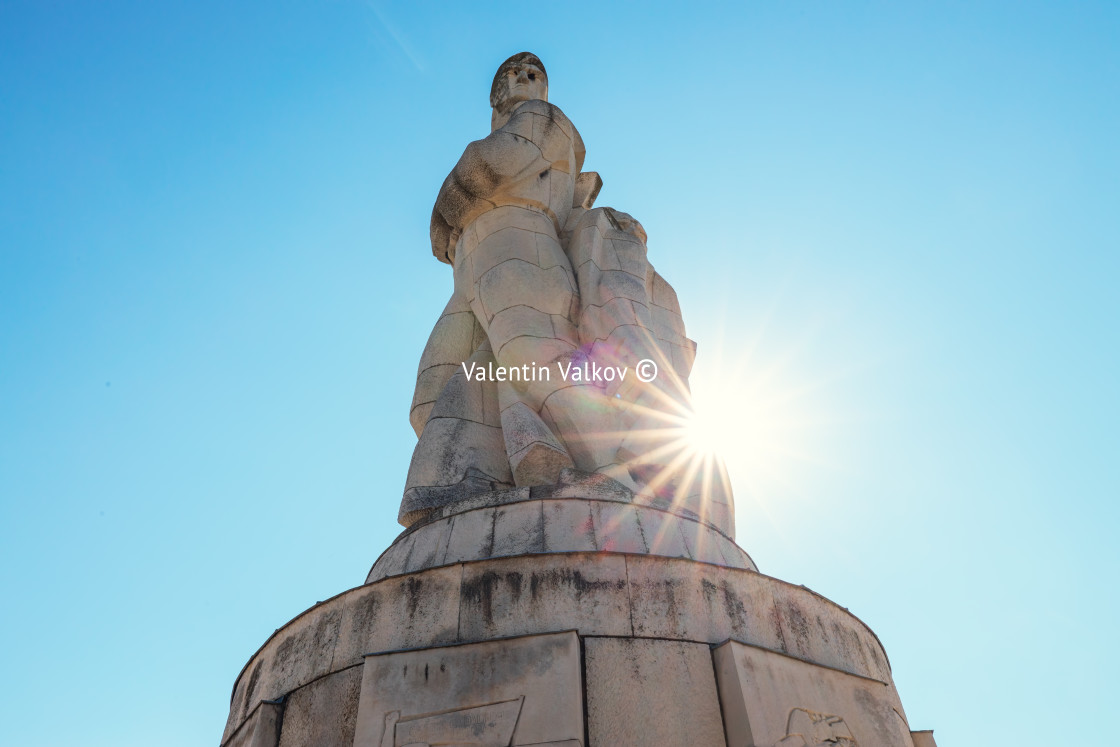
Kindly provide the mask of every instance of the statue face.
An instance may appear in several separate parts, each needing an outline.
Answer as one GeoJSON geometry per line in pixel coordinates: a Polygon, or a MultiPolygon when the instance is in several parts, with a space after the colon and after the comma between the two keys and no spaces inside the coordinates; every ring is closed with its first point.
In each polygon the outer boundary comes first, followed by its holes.
{"type": "Polygon", "coordinates": [[[547,79],[542,69],[530,63],[516,63],[506,69],[504,79],[504,92],[499,107],[507,109],[517,103],[530,100],[547,100],[547,79]]]}

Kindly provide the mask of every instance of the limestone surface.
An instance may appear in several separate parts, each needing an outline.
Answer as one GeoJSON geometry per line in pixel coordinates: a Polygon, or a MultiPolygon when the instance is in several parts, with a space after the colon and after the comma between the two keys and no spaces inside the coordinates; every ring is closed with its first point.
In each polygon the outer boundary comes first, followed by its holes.
{"type": "Polygon", "coordinates": [[[314,606],[276,632],[246,664],[234,687],[223,746],[243,732],[262,701],[275,701],[335,673],[363,664],[367,654],[571,631],[583,637],[638,638],[692,642],[712,646],[733,640],[881,682],[891,682],[890,666],[879,641],[869,628],[845,609],[808,590],[746,569],[728,568],[682,558],[597,552],[518,556],[453,564],[388,578],[361,586],[314,606]]]}
{"type": "Polygon", "coordinates": [[[630,638],[589,638],[585,640],[588,699],[588,730],[591,743],[616,747],[726,747],[709,647],[698,643],[630,638]]]}
{"type": "Polygon", "coordinates": [[[898,697],[891,683],[829,669],[787,656],[730,641],[713,651],[726,734],[745,736],[748,744],[784,747],[817,747],[821,745],[846,745],[850,747],[911,747],[913,741],[898,697]]]}
{"type": "Polygon", "coordinates": [[[408,745],[540,745],[582,741],[584,717],[579,639],[574,632],[570,632],[490,642],[371,655],[365,658],[354,741],[354,747],[404,747],[408,745]]]}

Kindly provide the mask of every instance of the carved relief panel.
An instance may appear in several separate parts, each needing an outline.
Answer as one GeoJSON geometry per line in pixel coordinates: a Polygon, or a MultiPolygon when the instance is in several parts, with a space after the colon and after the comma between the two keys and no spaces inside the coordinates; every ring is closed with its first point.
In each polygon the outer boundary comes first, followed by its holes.
{"type": "Polygon", "coordinates": [[[583,699],[579,641],[574,631],[462,645],[370,655],[365,658],[354,747],[502,747],[533,746],[583,747],[583,699]]]}
{"type": "Polygon", "coordinates": [[[712,651],[728,747],[914,747],[894,685],[813,664],[759,648],[730,641],[712,651]]]}

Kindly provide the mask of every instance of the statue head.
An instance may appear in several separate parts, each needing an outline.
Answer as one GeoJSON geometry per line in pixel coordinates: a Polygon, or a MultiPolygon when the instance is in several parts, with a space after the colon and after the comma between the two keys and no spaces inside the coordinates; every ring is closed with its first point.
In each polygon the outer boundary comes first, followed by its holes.
{"type": "Polygon", "coordinates": [[[547,101],[548,86],[546,73],[543,64],[537,56],[528,52],[522,52],[509,57],[498,69],[493,80],[490,96],[490,103],[495,115],[502,116],[508,114],[517,103],[537,99],[547,101]]]}

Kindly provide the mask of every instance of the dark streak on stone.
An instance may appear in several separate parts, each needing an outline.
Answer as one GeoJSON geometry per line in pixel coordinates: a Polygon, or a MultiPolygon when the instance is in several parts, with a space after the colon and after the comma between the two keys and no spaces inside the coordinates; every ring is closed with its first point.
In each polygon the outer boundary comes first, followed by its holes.
{"type": "Polygon", "coordinates": [[[734,632],[741,634],[746,630],[746,607],[742,600],[739,598],[728,581],[724,580],[721,584],[723,595],[723,599],[724,609],[731,622],[732,626],[734,632]]]}
{"type": "Polygon", "coordinates": [[[492,607],[494,590],[500,575],[488,570],[480,576],[470,581],[464,581],[461,588],[461,597],[476,607],[481,605],[484,619],[488,625],[493,623],[493,611],[492,607]]]}
{"type": "Polygon", "coordinates": [[[413,576],[407,579],[408,609],[410,618],[415,618],[418,608],[423,596],[423,581],[413,576]]]}
{"type": "Polygon", "coordinates": [[[242,721],[248,715],[249,707],[253,700],[253,695],[258,684],[262,670],[263,664],[263,658],[258,660],[252,671],[245,693],[245,698],[242,710],[242,721]]]}
{"type": "Polygon", "coordinates": [[[809,654],[809,628],[808,623],[801,609],[792,603],[787,603],[787,610],[789,619],[789,623],[794,634],[798,651],[804,654],[809,654]]]}
{"type": "Polygon", "coordinates": [[[781,651],[786,653],[790,652],[785,638],[782,626],[780,613],[776,604],[771,607],[768,615],[779,640],[781,651]]]}
{"type": "Polygon", "coordinates": [[[505,582],[509,587],[513,603],[517,603],[520,599],[524,578],[520,572],[511,572],[506,574],[505,582]]]}

